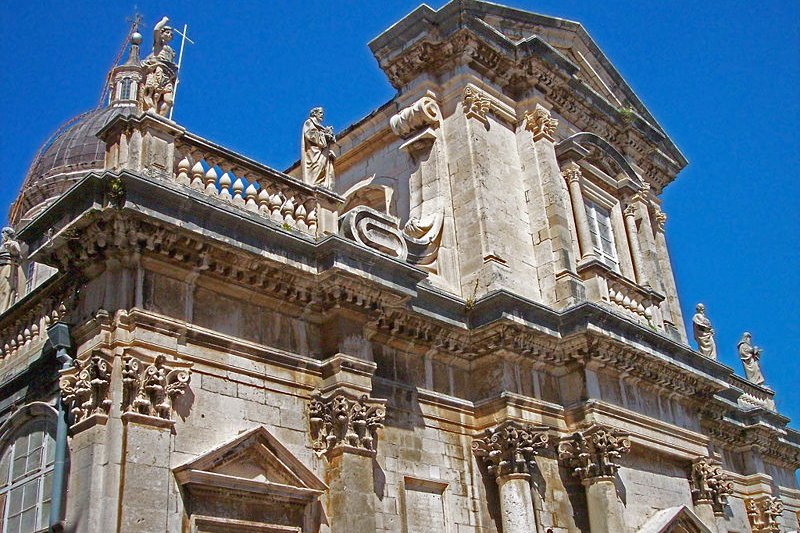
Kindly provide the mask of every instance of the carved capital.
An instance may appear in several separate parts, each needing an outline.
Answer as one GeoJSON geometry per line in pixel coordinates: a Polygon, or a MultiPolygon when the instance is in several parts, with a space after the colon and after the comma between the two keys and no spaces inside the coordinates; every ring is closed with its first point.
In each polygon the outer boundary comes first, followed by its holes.
{"type": "Polygon", "coordinates": [[[551,112],[539,104],[538,103],[533,111],[526,111],[524,115],[525,126],[527,130],[532,132],[534,142],[544,138],[552,142],[558,125],[558,121],[551,117],[551,112]]]}
{"type": "Polygon", "coordinates": [[[75,360],[72,368],[63,372],[59,381],[62,399],[73,418],[73,423],[77,424],[94,415],[107,415],[112,403],[109,397],[109,391],[111,380],[112,365],[109,360],[109,356],[99,350],[95,350],[89,358],[83,361],[75,360]]]}
{"type": "Polygon", "coordinates": [[[498,478],[512,474],[530,474],[535,466],[535,457],[537,450],[546,446],[548,442],[547,428],[521,424],[514,421],[507,421],[494,428],[487,429],[483,437],[473,441],[472,446],[474,454],[484,462],[490,475],[498,478]]]}
{"type": "Polygon", "coordinates": [[[580,166],[573,162],[569,162],[562,170],[562,176],[566,179],[568,183],[579,183],[582,178],[582,172],[580,166]]]}
{"type": "Polygon", "coordinates": [[[657,227],[657,231],[664,233],[665,225],[667,220],[667,216],[658,206],[654,206],[654,217],[657,227]]]}
{"type": "Polygon", "coordinates": [[[491,107],[491,101],[490,97],[478,89],[468,84],[464,89],[463,100],[463,110],[467,118],[476,118],[482,122],[488,123],[487,114],[491,107]]]}
{"type": "Polygon", "coordinates": [[[624,209],[622,214],[626,217],[635,217],[637,210],[637,206],[633,203],[629,203],[624,209]]]}
{"type": "Polygon", "coordinates": [[[769,496],[757,499],[746,499],[745,504],[748,517],[753,533],[778,533],[781,529],[779,518],[783,512],[784,508],[782,501],[777,497],[769,496]]]}
{"type": "Polygon", "coordinates": [[[728,497],[733,493],[733,484],[728,474],[724,471],[719,463],[706,457],[699,457],[693,461],[689,477],[694,504],[702,502],[710,502],[716,514],[722,513],[728,497]]]}
{"type": "Polygon", "coordinates": [[[617,463],[621,456],[629,452],[631,444],[628,435],[618,431],[601,426],[594,426],[582,432],[577,432],[573,435],[562,439],[558,448],[560,462],[567,468],[572,470],[573,474],[585,482],[590,482],[598,478],[614,476],[620,467],[617,463]]]}
{"type": "Polygon", "coordinates": [[[441,112],[435,100],[429,96],[424,96],[409,106],[404,108],[390,118],[390,126],[393,132],[398,136],[405,137],[416,131],[428,126],[435,127],[439,125],[441,118],[441,112]]]}
{"type": "Polygon", "coordinates": [[[371,399],[363,394],[359,399],[340,393],[326,398],[318,394],[313,395],[309,407],[309,421],[313,444],[313,448],[319,453],[329,452],[340,446],[346,446],[367,451],[373,454],[376,452],[378,438],[377,430],[383,428],[385,416],[385,410],[382,403],[371,399]]]}
{"type": "Polygon", "coordinates": [[[167,365],[165,356],[161,355],[157,356],[152,364],[147,365],[135,357],[129,355],[123,358],[123,368],[122,372],[123,390],[122,413],[133,413],[168,420],[172,420],[172,405],[175,398],[185,393],[188,384],[190,380],[190,370],[185,367],[175,368],[167,365]]]}

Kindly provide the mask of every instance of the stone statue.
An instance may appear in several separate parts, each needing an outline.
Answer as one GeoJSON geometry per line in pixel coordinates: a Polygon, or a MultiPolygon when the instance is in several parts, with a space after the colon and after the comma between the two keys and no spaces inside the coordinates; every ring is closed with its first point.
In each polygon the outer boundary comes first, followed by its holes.
{"type": "Polygon", "coordinates": [[[146,57],[142,64],[145,71],[145,80],[141,94],[143,111],[151,111],[163,116],[168,116],[172,107],[178,67],[175,63],[175,51],[167,44],[173,39],[173,29],[168,25],[169,19],[165,16],[154,27],[153,53],[146,57]]]}
{"type": "Polygon", "coordinates": [[[757,385],[763,385],[765,380],[761,372],[759,360],[762,352],[761,348],[752,345],[751,336],[750,332],[745,332],[738,344],[738,352],[743,364],[746,378],[753,383],[757,385]]]}
{"type": "Polygon", "coordinates": [[[717,359],[717,353],[714,335],[715,333],[710,321],[705,314],[705,309],[702,303],[696,304],[696,312],[692,319],[693,323],[693,328],[694,338],[697,344],[699,352],[703,355],[712,359],[717,359]]]}
{"type": "Polygon", "coordinates": [[[0,245],[0,312],[3,312],[15,303],[18,295],[21,277],[20,272],[20,265],[22,257],[21,246],[17,240],[15,231],[9,227],[2,228],[2,242],[0,245]]]}
{"type": "Polygon", "coordinates": [[[301,146],[301,157],[303,181],[309,185],[333,188],[334,170],[333,165],[336,155],[332,150],[332,146],[336,141],[332,128],[323,126],[324,111],[322,107],[317,107],[311,110],[309,118],[305,122],[303,126],[301,146]]]}

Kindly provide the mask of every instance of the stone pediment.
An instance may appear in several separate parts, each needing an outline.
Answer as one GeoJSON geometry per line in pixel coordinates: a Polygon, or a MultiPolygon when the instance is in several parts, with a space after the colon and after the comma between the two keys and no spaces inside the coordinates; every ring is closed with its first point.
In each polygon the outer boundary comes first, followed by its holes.
{"type": "Polygon", "coordinates": [[[328,489],[327,485],[322,481],[262,426],[245,433],[197,458],[174,469],[174,473],[179,485],[195,490],[224,491],[229,494],[247,494],[252,497],[261,496],[288,502],[310,503],[328,489]]]}
{"type": "Polygon", "coordinates": [[[712,533],[712,530],[702,523],[696,514],[686,506],[680,506],[664,509],[658,512],[639,529],[637,533],[712,533]]]}

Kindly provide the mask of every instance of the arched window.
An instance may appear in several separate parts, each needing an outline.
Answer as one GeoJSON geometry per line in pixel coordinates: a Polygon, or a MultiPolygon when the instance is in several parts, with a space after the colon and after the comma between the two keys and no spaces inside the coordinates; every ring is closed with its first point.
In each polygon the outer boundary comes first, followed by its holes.
{"type": "Polygon", "coordinates": [[[131,78],[126,77],[122,80],[121,84],[121,88],[120,99],[124,100],[128,100],[132,98],[131,94],[132,82],[131,78]]]}
{"type": "Polygon", "coordinates": [[[54,420],[38,418],[29,421],[17,429],[10,438],[0,460],[0,512],[2,516],[2,530],[6,533],[33,533],[48,527],[49,517],[55,445],[55,436],[54,420]]]}

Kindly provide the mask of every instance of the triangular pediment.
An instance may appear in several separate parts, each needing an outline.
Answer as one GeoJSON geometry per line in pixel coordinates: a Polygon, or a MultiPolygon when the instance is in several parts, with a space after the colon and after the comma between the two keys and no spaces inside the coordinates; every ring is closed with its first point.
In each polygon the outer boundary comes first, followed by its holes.
{"type": "Polygon", "coordinates": [[[239,491],[254,494],[262,494],[294,501],[312,501],[328,488],[322,481],[285,447],[265,427],[257,427],[214,449],[197,458],[174,469],[174,473],[179,484],[190,488],[223,489],[230,493],[239,491]]]}
{"type": "Polygon", "coordinates": [[[707,527],[692,510],[685,506],[679,506],[661,510],[648,520],[638,531],[638,533],[712,533],[712,530],[707,527]]]}

